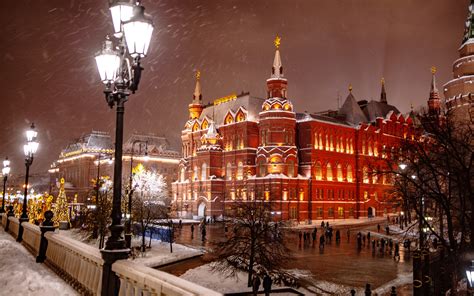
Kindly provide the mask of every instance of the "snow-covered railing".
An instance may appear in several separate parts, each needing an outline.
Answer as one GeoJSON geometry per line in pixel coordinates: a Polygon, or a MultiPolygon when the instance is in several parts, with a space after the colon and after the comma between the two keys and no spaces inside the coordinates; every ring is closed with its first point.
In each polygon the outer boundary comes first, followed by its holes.
{"type": "Polygon", "coordinates": [[[11,216],[8,218],[9,222],[9,226],[8,230],[16,239],[18,236],[20,223],[18,218],[11,216]]]}
{"type": "Polygon", "coordinates": [[[120,287],[119,296],[150,295],[155,295],[159,296],[163,295],[186,295],[192,296],[196,295],[217,296],[222,296],[223,294],[198,285],[162,271],[157,270],[126,260],[119,260],[112,265],[112,269],[120,279],[120,287]]]}
{"type": "Polygon", "coordinates": [[[2,213],[1,216],[2,214],[1,222],[4,229],[6,226],[7,221],[8,217],[7,218],[7,213],[2,213]]]}
{"type": "Polygon", "coordinates": [[[51,265],[59,274],[82,294],[90,294],[97,295],[101,294],[101,286],[103,263],[99,249],[93,247],[73,239],[50,232],[46,232],[45,236],[48,242],[46,254],[46,263],[51,265]]]}
{"type": "Polygon", "coordinates": [[[40,227],[31,223],[27,222],[23,222],[22,225],[24,230],[23,231],[23,238],[22,236],[23,241],[32,252],[35,256],[38,255],[40,244],[41,238],[41,234],[40,227]]]}

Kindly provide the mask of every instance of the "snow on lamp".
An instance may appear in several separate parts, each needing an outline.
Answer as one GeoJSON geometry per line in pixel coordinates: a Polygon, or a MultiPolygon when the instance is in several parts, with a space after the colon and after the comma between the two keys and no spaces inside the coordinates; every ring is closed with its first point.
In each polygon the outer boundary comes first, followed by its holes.
{"type": "Polygon", "coordinates": [[[146,56],[151,39],[151,36],[154,28],[151,19],[145,15],[143,6],[137,4],[134,8],[134,14],[129,20],[122,23],[125,39],[128,49],[130,55],[135,58],[138,57],[142,57],[146,56]]]}
{"type": "Polygon", "coordinates": [[[466,269],[466,273],[468,281],[469,284],[471,288],[474,288],[474,260],[471,261],[471,266],[470,266],[466,269]]]}
{"type": "Polygon", "coordinates": [[[133,4],[128,1],[122,1],[118,0],[120,1],[114,1],[111,3],[109,8],[112,16],[112,19],[116,38],[117,37],[121,37],[122,32],[121,27],[122,22],[128,21],[133,15],[133,4]]]}
{"type": "Polygon", "coordinates": [[[118,70],[120,66],[120,59],[119,55],[113,48],[113,43],[107,35],[104,42],[102,50],[97,53],[95,57],[96,62],[101,80],[105,84],[109,84],[114,82],[117,75],[118,70]]]}
{"type": "Polygon", "coordinates": [[[10,172],[10,162],[7,157],[3,162],[3,166],[2,171],[3,176],[8,176],[10,172]]]}

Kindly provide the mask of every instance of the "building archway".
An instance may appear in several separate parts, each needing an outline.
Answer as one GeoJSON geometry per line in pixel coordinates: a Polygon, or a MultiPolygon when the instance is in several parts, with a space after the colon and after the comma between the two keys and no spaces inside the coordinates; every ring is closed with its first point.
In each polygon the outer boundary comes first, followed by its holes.
{"type": "Polygon", "coordinates": [[[367,210],[368,219],[369,218],[371,218],[376,216],[376,211],[374,207],[369,207],[367,210]]]}
{"type": "Polygon", "coordinates": [[[201,202],[198,207],[198,216],[200,217],[204,217],[206,212],[206,206],[205,202],[201,202]]]}

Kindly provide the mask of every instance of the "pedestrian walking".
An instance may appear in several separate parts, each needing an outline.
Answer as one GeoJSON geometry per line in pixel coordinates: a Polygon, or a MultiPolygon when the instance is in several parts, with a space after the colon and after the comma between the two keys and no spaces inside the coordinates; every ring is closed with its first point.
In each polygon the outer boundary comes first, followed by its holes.
{"type": "Polygon", "coordinates": [[[179,223],[179,228],[182,228],[182,221],[180,218],[179,223]]]}
{"type": "Polygon", "coordinates": [[[255,296],[259,293],[258,292],[261,282],[259,276],[255,273],[253,274],[252,283],[252,287],[253,295],[255,296]]]}
{"type": "Polygon", "coordinates": [[[386,235],[389,235],[389,226],[387,225],[385,229],[386,229],[386,235]]]}
{"type": "Polygon", "coordinates": [[[299,245],[301,245],[302,241],[302,237],[303,235],[301,231],[299,233],[299,245]]]}
{"type": "Polygon", "coordinates": [[[269,296],[271,291],[272,280],[268,274],[265,274],[264,278],[263,279],[263,285],[265,296],[269,296]]]}
{"type": "Polygon", "coordinates": [[[327,220],[326,224],[326,228],[329,228],[329,222],[327,220]]]}
{"type": "Polygon", "coordinates": [[[368,232],[367,237],[368,242],[370,242],[370,238],[371,236],[370,232],[368,232]]]}
{"type": "Polygon", "coordinates": [[[312,244],[314,248],[316,237],[316,233],[314,230],[312,233],[312,244]]]}
{"type": "Polygon", "coordinates": [[[395,244],[394,259],[398,261],[400,260],[399,247],[399,245],[397,241],[395,244]]]}
{"type": "Polygon", "coordinates": [[[191,229],[191,238],[193,238],[194,234],[194,224],[191,224],[190,231],[191,229]]]}
{"type": "Polygon", "coordinates": [[[202,237],[202,241],[203,243],[206,239],[206,228],[204,225],[201,230],[202,237]]]}
{"type": "Polygon", "coordinates": [[[377,223],[377,231],[380,232],[380,228],[381,228],[379,223],[378,225],[377,223]]]}
{"type": "Polygon", "coordinates": [[[325,226],[325,224],[323,220],[321,223],[321,228],[323,229],[325,226]]]}
{"type": "Polygon", "coordinates": [[[324,235],[321,235],[320,238],[320,242],[319,247],[320,249],[324,249],[325,239],[324,235]]]}
{"type": "Polygon", "coordinates": [[[336,231],[336,235],[335,233],[336,239],[336,243],[340,243],[340,233],[339,229],[337,230],[336,231]]]}

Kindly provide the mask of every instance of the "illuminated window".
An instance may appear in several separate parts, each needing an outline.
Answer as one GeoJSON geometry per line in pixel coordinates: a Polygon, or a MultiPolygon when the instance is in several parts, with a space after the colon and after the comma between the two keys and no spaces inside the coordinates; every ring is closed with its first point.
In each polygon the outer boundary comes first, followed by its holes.
{"type": "Polygon", "coordinates": [[[207,179],[207,164],[205,163],[202,164],[201,173],[201,180],[203,180],[203,181],[207,179]]]}
{"type": "Polygon", "coordinates": [[[338,207],[338,214],[339,218],[344,218],[344,208],[342,207],[338,207]]]}
{"type": "Polygon", "coordinates": [[[334,139],[332,134],[330,137],[330,151],[334,151],[334,139]]]}
{"type": "Polygon", "coordinates": [[[185,181],[185,169],[183,166],[180,171],[180,181],[183,182],[185,181]]]}
{"type": "Polygon", "coordinates": [[[198,171],[198,167],[196,166],[194,166],[193,175],[193,180],[197,180],[197,179],[199,175],[198,171]]]}
{"type": "Polygon", "coordinates": [[[240,162],[238,162],[237,171],[237,180],[242,180],[243,178],[243,164],[240,160],[240,162]]]}
{"type": "Polygon", "coordinates": [[[266,112],[267,111],[270,109],[270,106],[267,104],[264,104],[263,108],[266,112]]]}
{"type": "Polygon", "coordinates": [[[339,139],[336,135],[336,152],[339,152],[340,150],[339,139]]]}
{"type": "Polygon", "coordinates": [[[289,160],[288,163],[288,177],[294,177],[295,171],[295,167],[294,162],[293,160],[289,160]]]}
{"type": "Polygon", "coordinates": [[[282,109],[282,108],[281,104],[277,103],[276,102],[273,106],[273,109],[282,109]]]}
{"type": "Polygon", "coordinates": [[[377,192],[374,192],[374,197],[375,201],[378,201],[378,196],[377,192]]]}
{"type": "Polygon", "coordinates": [[[366,143],[364,138],[362,141],[361,154],[365,154],[366,152],[366,143]]]}
{"type": "Polygon", "coordinates": [[[372,143],[370,140],[368,143],[368,155],[371,156],[373,155],[372,144],[372,143]]]}
{"type": "Polygon", "coordinates": [[[291,111],[291,107],[290,104],[285,104],[284,106],[284,110],[289,111],[291,111]]]}
{"type": "Polygon", "coordinates": [[[300,192],[299,195],[299,199],[300,201],[304,201],[304,192],[300,192]]]}
{"type": "Polygon", "coordinates": [[[314,149],[318,149],[319,148],[318,139],[318,135],[315,131],[314,136],[314,149]]]}
{"type": "Polygon", "coordinates": [[[329,137],[326,133],[325,142],[325,150],[328,151],[329,151],[330,147],[329,149],[329,137]]]}
{"type": "Polygon", "coordinates": [[[232,167],[231,163],[227,163],[226,172],[226,176],[227,180],[232,180],[232,167]]]}
{"type": "Polygon", "coordinates": [[[261,160],[259,163],[259,176],[265,176],[266,174],[266,165],[264,160],[261,160]]]}
{"type": "Polygon", "coordinates": [[[201,130],[202,128],[203,130],[208,128],[208,123],[207,119],[205,119],[202,124],[201,126],[201,130]]]}
{"type": "Polygon", "coordinates": [[[236,118],[236,122],[240,122],[245,121],[245,115],[243,111],[241,109],[237,114],[236,118]]]}
{"type": "Polygon", "coordinates": [[[227,115],[224,122],[226,123],[224,124],[229,124],[233,123],[233,118],[231,114],[230,113],[228,114],[227,115]]]}
{"type": "Polygon", "coordinates": [[[317,162],[315,165],[315,176],[316,180],[322,180],[322,167],[320,162],[317,162]]]}
{"type": "Polygon", "coordinates": [[[194,131],[198,131],[199,129],[199,124],[196,122],[195,122],[192,129],[193,133],[194,131]]]}
{"type": "Polygon", "coordinates": [[[326,180],[331,181],[333,181],[333,175],[332,168],[330,163],[328,163],[326,167],[326,180]]]}
{"type": "Polygon", "coordinates": [[[368,192],[369,191],[364,191],[364,200],[368,200],[369,195],[368,192]]]}
{"type": "Polygon", "coordinates": [[[367,167],[363,167],[363,182],[365,183],[369,183],[369,178],[368,169],[367,167]]]}
{"type": "Polygon", "coordinates": [[[339,164],[337,166],[337,179],[340,183],[341,182],[343,181],[343,177],[342,166],[343,165],[339,164]]]}
{"type": "Polygon", "coordinates": [[[378,157],[379,153],[378,155],[378,143],[379,142],[375,141],[374,148],[374,156],[377,157],[378,157]]]}
{"type": "Polygon", "coordinates": [[[347,168],[347,180],[348,182],[352,182],[353,180],[353,176],[352,169],[351,165],[348,165],[347,168]]]}
{"type": "Polygon", "coordinates": [[[322,133],[319,133],[319,149],[322,150],[323,148],[323,140],[322,133]]]}

